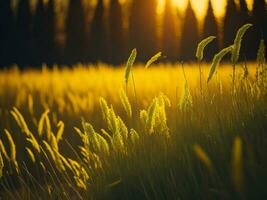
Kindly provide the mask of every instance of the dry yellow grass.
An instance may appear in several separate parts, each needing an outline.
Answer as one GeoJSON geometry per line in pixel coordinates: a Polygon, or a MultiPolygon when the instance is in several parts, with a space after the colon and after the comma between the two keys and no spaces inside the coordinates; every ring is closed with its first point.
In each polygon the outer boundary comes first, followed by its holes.
{"type": "MultiPolygon", "coordinates": [[[[56,108],[56,111],[61,114],[66,113],[78,114],[81,112],[92,113],[98,103],[101,96],[105,98],[114,105],[121,104],[118,93],[120,88],[125,87],[124,80],[124,68],[114,69],[101,64],[96,68],[90,68],[90,66],[78,65],[72,69],[65,68],[49,70],[45,68],[41,71],[36,71],[32,70],[24,72],[20,72],[15,69],[8,71],[0,72],[0,102],[1,110],[15,106],[18,108],[27,107],[30,113],[37,112],[42,112],[46,109],[56,108]]],[[[160,65],[145,69],[143,65],[134,66],[133,73],[134,73],[137,95],[138,104],[141,106],[147,106],[151,99],[161,91],[170,98],[172,102],[182,94],[184,79],[180,63],[176,65],[160,65]]],[[[195,90],[199,88],[199,75],[197,65],[193,64],[185,64],[184,66],[190,88],[195,90]]],[[[216,79],[221,81],[225,87],[230,87],[230,80],[232,65],[221,65],[218,70],[218,76],[214,78],[213,82],[216,82],[216,79]]],[[[132,89],[132,81],[129,81],[129,85],[127,94],[134,103],[134,93],[132,89]]],[[[204,75],[202,80],[206,80],[210,65],[203,64],[203,69],[204,75]]],[[[255,73],[254,64],[249,64],[249,71],[253,76],[255,73]]],[[[238,73],[242,74],[241,66],[238,73]]]]}
{"type": "MultiPolygon", "coordinates": [[[[88,199],[104,193],[109,194],[109,190],[115,191],[117,187],[127,191],[127,197],[131,196],[128,191],[142,194],[142,190],[134,191],[131,182],[136,186],[142,185],[146,191],[151,186],[144,181],[149,181],[155,189],[151,194],[151,199],[168,191],[169,197],[179,196],[176,191],[185,192],[181,197],[192,199],[199,192],[207,193],[202,188],[203,182],[197,180],[202,176],[207,187],[219,189],[218,184],[228,187],[231,180],[238,195],[242,195],[246,179],[243,175],[246,169],[242,151],[246,149],[251,132],[262,141],[264,129],[260,129],[266,122],[266,102],[266,87],[260,80],[266,80],[264,74],[255,79],[256,64],[248,63],[249,76],[244,76],[244,66],[240,62],[237,66],[236,77],[236,90],[232,90],[232,64],[223,64],[218,67],[211,81],[207,83],[210,65],[202,64],[203,91],[200,91],[198,64],[179,64],[175,65],[163,64],[146,68],[142,65],[133,65],[134,87],[131,75],[126,88],[124,75],[125,68],[114,68],[101,64],[97,67],[78,65],[73,68],[49,69],[20,71],[15,68],[0,72],[0,129],[5,129],[6,137],[0,139],[0,149],[4,159],[3,178],[9,180],[9,172],[20,181],[22,172],[27,172],[31,180],[50,176],[51,180],[39,186],[51,198],[59,192],[63,199],[73,191],[81,199],[88,199]],[[235,140],[232,151],[232,142],[236,133],[241,140],[235,140]],[[37,169],[29,172],[27,167],[37,169]],[[222,166],[225,171],[221,171],[217,166],[222,166]],[[183,188],[185,182],[189,188],[183,188]],[[176,188],[169,193],[171,187],[176,188]],[[232,168],[227,165],[232,162],[232,168]],[[164,187],[159,184],[164,182],[164,187]],[[154,179],[156,173],[158,179],[154,179]]],[[[255,152],[265,148],[264,144],[258,144],[255,139],[255,152]]],[[[38,190],[29,190],[32,196],[39,195],[38,190]]],[[[117,199],[116,195],[124,195],[120,192],[109,199],[117,199]]],[[[19,185],[28,189],[28,184],[19,185]]]]}

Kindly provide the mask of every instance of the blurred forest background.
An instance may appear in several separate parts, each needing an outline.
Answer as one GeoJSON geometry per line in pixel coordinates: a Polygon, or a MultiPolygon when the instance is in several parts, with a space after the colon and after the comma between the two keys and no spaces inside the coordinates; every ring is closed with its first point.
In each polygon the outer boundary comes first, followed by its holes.
{"type": "Polygon", "coordinates": [[[107,1],[103,0],[70,0],[66,1],[52,0],[0,0],[0,67],[16,64],[21,68],[28,66],[37,67],[45,63],[51,66],[55,64],[71,65],[79,62],[84,63],[93,63],[102,62],[114,65],[118,65],[125,62],[131,49],[135,48],[139,51],[138,61],[143,62],[160,50],[163,54],[162,62],[193,61],[197,44],[202,39],[211,35],[217,36],[218,40],[207,48],[205,57],[207,61],[211,60],[214,54],[220,48],[227,46],[233,42],[235,33],[240,26],[246,23],[254,23],[254,28],[250,30],[244,38],[241,54],[243,59],[252,60],[256,58],[256,54],[260,39],[267,41],[267,9],[265,0],[254,0],[250,9],[245,0],[226,0],[224,16],[220,18],[216,17],[211,1],[206,1],[207,9],[201,22],[189,0],[183,13],[178,9],[173,0],[111,0],[107,1]]]}

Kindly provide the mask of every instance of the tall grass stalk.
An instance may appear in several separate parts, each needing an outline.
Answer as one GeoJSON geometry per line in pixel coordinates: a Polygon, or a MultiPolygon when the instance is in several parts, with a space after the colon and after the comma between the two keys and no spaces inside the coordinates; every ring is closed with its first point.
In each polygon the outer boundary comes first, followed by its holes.
{"type": "Polygon", "coordinates": [[[244,186],[244,182],[243,165],[243,154],[242,141],[239,136],[234,139],[232,150],[232,158],[231,162],[232,170],[232,177],[235,188],[239,193],[242,192],[244,186]]]}
{"type": "Polygon", "coordinates": [[[133,72],[132,70],[134,62],[135,62],[137,55],[137,50],[135,49],[133,49],[130,55],[126,64],[125,75],[126,93],[127,91],[127,87],[130,74],[131,74],[132,79],[133,83],[134,91],[136,102],[137,102],[136,88],[135,83],[133,72]]]}
{"type": "Polygon", "coordinates": [[[185,71],[183,63],[182,62],[182,67],[184,79],[184,85],[183,92],[180,98],[179,105],[179,109],[184,113],[182,114],[186,113],[187,110],[191,107],[193,102],[192,101],[192,97],[191,95],[189,86],[185,71]]]}
{"type": "Polygon", "coordinates": [[[145,68],[147,68],[155,62],[162,56],[162,52],[159,52],[156,54],[148,60],[145,66],[145,68]]]}
{"type": "Polygon", "coordinates": [[[230,47],[227,47],[222,50],[214,56],[210,69],[209,75],[207,81],[208,84],[209,82],[212,78],[219,64],[224,56],[229,53],[232,52],[233,48],[233,46],[228,46],[230,47]]]}
{"type": "Polygon", "coordinates": [[[266,60],[265,55],[265,46],[263,38],[260,42],[257,54],[257,59],[256,59],[258,66],[257,64],[256,73],[256,79],[258,83],[258,84],[263,85],[265,80],[264,79],[263,77],[265,77],[264,74],[267,73],[267,70],[265,64],[266,60]],[[261,78],[261,80],[258,79],[261,78]]]}
{"type": "Polygon", "coordinates": [[[201,61],[203,60],[204,54],[204,50],[207,45],[213,41],[216,37],[214,36],[210,36],[206,38],[201,41],[198,45],[196,53],[196,57],[198,61],[199,72],[199,76],[200,86],[201,95],[203,98],[203,93],[202,78],[202,74],[201,61]]]}
{"type": "Polygon", "coordinates": [[[251,27],[252,27],[252,24],[245,24],[238,30],[234,41],[233,48],[232,52],[231,59],[233,66],[232,82],[233,90],[235,90],[235,86],[236,72],[236,63],[237,63],[239,59],[240,51],[241,47],[242,39],[247,30],[251,27]]]}

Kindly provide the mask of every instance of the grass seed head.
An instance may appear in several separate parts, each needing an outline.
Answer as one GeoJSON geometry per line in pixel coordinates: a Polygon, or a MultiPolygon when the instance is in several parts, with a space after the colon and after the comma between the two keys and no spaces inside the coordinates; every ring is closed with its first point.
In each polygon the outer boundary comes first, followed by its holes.
{"type": "Polygon", "coordinates": [[[212,172],[214,168],[212,163],[209,157],[206,153],[202,148],[202,147],[196,144],[193,147],[193,149],[196,155],[205,166],[212,172]]]}
{"type": "Polygon", "coordinates": [[[232,153],[232,162],[231,160],[232,168],[232,174],[233,182],[237,190],[240,191],[243,189],[244,180],[243,171],[243,156],[242,152],[243,150],[242,146],[242,142],[240,138],[238,137],[236,137],[233,144],[232,153]]]}
{"type": "Polygon", "coordinates": [[[128,117],[131,118],[132,116],[132,110],[131,105],[127,96],[124,90],[122,88],[119,93],[120,99],[124,109],[126,112],[128,117]]]}
{"type": "Polygon", "coordinates": [[[126,65],[125,76],[125,82],[127,86],[129,78],[132,68],[132,67],[135,61],[137,54],[137,50],[135,49],[133,49],[129,57],[126,65]]]}
{"type": "Polygon", "coordinates": [[[230,47],[227,47],[222,50],[214,56],[210,69],[209,75],[207,81],[208,83],[211,80],[219,64],[224,56],[229,53],[233,51],[233,46],[228,46],[230,47]]]}
{"type": "Polygon", "coordinates": [[[231,59],[232,62],[235,63],[238,61],[241,47],[242,39],[244,35],[249,28],[253,26],[252,24],[246,24],[244,25],[238,30],[234,41],[232,54],[231,59]]]}
{"type": "Polygon", "coordinates": [[[213,41],[216,37],[214,36],[210,36],[206,38],[201,41],[198,45],[196,53],[196,57],[200,62],[203,58],[203,54],[205,53],[203,53],[206,46],[213,41]]]}
{"type": "Polygon", "coordinates": [[[147,68],[155,62],[162,56],[162,52],[159,52],[156,54],[148,60],[145,66],[145,68],[147,68]]]}
{"type": "Polygon", "coordinates": [[[263,38],[260,42],[260,43],[257,54],[257,62],[260,66],[261,65],[265,63],[265,46],[263,38]]]}

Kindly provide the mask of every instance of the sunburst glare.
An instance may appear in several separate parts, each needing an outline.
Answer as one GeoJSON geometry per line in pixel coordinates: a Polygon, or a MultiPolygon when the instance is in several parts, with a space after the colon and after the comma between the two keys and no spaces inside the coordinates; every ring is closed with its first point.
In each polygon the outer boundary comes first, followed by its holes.
{"type": "MultiPolygon", "coordinates": [[[[207,9],[208,1],[209,0],[191,0],[191,3],[194,10],[199,20],[202,20],[204,17],[207,9]]],[[[212,2],[213,7],[214,11],[216,17],[219,18],[223,17],[225,13],[226,2],[228,2],[225,0],[211,0],[212,2]]],[[[173,0],[173,5],[178,8],[178,10],[182,13],[184,12],[188,4],[188,0],[173,0]]],[[[161,12],[164,10],[164,6],[165,0],[158,0],[159,6],[159,12],[161,12]]],[[[253,1],[254,0],[246,0],[248,5],[248,7],[250,10],[252,9],[253,1]]],[[[238,6],[238,1],[237,4],[238,6]]]]}

